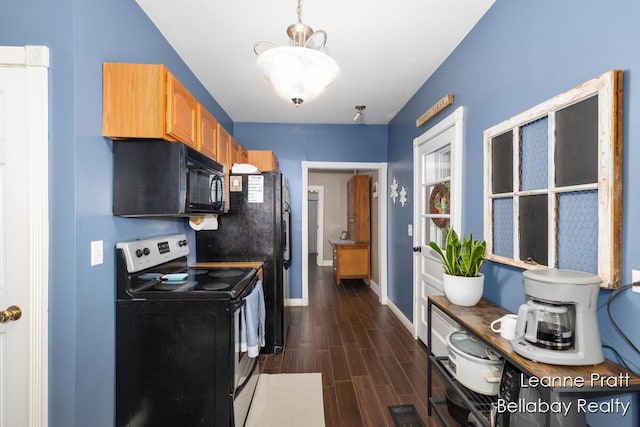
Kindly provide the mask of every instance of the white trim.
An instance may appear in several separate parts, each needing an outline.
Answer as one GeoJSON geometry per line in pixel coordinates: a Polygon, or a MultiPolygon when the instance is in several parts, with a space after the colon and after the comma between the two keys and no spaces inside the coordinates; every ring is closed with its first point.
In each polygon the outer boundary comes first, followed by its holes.
{"type": "Polygon", "coordinates": [[[310,191],[314,191],[318,193],[317,216],[318,227],[316,231],[316,239],[317,241],[316,248],[317,251],[316,262],[319,266],[321,262],[324,262],[323,256],[324,254],[324,240],[322,237],[324,234],[324,186],[309,186],[308,189],[310,191]]]}
{"type": "Polygon", "coordinates": [[[415,330],[414,326],[411,322],[402,312],[398,307],[394,305],[392,301],[388,301],[387,306],[398,319],[407,330],[413,335],[414,339],[416,339],[415,330]]]}
{"type": "Polygon", "coordinates": [[[48,423],[48,299],[49,273],[49,224],[48,109],[48,76],[49,50],[47,46],[0,47],[0,65],[21,66],[26,67],[27,77],[27,103],[29,122],[29,128],[25,142],[28,154],[25,159],[25,168],[29,170],[28,216],[31,231],[28,236],[30,274],[26,275],[30,298],[29,331],[28,379],[29,423],[29,427],[46,427],[48,423]]]}
{"type": "MultiPolygon", "coordinates": [[[[462,232],[462,186],[464,158],[464,123],[465,109],[461,106],[448,116],[414,139],[413,144],[414,148],[413,153],[414,205],[413,220],[414,224],[413,247],[421,246],[422,227],[420,207],[421,186],[419,150],[421,146],[448,129],[455,126],[455,131],[454,141],[451,145],[451,153],[453,169],[451,195],[451,227],[458,231],[462,232]]],[[[413,272],[413,324],[412,331],[414,338],[418,338],[419,295],[420,291],[421,273],[417,267],[416,257],[421,253],[414,253],[413,272]]]]}
{"type": "Polygon", "coordinates": [[[309,169],[352,170],[378,170],[379,180],[378,190],[379,194],[377,199],[379,210],[378,233],[379,237],[378,254],[371,254],[379,258],[380,289],[379,300],[382,305],[387,304],[387,182],[387,163],[345,162],[325,162],[301,161],[302,173],[302,252],[301,256],[302,264],[302,305],[307,306],[309,302],[308,263],[308,187],[308,175],[309,169]]]}
{"type": "Polygon", "coordinates": [[[0,46],[0,65],[10,65],[49,68],[49,49],[45,46],[0,46]]]}
{"type": "Polygon", "coordinates": [[[286,299],[284,305],[287,306],[306,306],[308,305],[308,301],[306,304],[302,298],[288,298],[290,299],[286,299]]]}
{"type": "MultiPolygon", "coordinates": [[[[370,280],[369,285],[371,289],[379,298],[380,296],[381,289],[379,284],[372,280],[370,280]]],[[[389,300],[385,299],[385,303],[382,305],[387,305],[389,300]]]]}

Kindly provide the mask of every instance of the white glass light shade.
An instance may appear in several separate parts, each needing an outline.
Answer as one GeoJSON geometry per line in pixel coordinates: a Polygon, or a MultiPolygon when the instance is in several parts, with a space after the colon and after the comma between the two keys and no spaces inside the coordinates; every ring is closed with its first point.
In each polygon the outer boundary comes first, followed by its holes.
{"type": "Polygon", "coordinates": [[[276,91],[280,96],[297,104],[315,99],[322,91],[336,80],[339,74],[339,68],[336,62],[329,56],[315,49],[295,46],[285,46],[272,48],[260,54],[257,60],[257,66],[263,76],[269,80],[276,91]]]}

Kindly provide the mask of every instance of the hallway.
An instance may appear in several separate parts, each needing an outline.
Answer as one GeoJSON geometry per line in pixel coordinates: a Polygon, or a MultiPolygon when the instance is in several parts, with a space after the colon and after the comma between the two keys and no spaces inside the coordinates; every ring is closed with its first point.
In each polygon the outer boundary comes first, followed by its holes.
{"type": "Polygon", "coordinates": [[[377,297],[362,280],[344,280],[340,286],[333,284],[332,267],[318,267],[310,259],[309,266],[309,281],[310,303],[309,307],[287,307],[289,319],[288,333],[284,352],[278,355],[261,355],[262,371],[268,373],[293,373],[322,372],[326,426],[394,426],[387,405],[413,404],[427,425],[438,425],[427,420],[427,352],[425,347],[413,339],[410,333],[387,307],[379,304],[377,297]]]}

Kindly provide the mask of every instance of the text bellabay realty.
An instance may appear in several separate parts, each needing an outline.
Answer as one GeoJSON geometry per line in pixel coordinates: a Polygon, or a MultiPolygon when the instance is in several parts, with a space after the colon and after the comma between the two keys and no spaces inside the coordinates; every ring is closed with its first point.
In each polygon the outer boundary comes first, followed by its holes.
{"type": "MultiPolygon", "coordinates": [[[[548,412],[566,415],[571,411],[575,411],[579,413],[613,413],[626,415],[630,407],[630,402],[622,402],[615,398],[599,402],[591,402],[586,399],[580,398],[570,401],[558,401],[548,402],[541,399],[534,400],[522,399],[515,401],[509,401],[499,398],[496,404],[498,413],[517,413],[548,413],[548,412]]],[[[623,389],[629,387],[629,373],[616,376],[603,376],[593,372],[588,378],[580,377],[556,377],[552,376],[538,377],[531,377],[521,374],[520,388],[524,388],[547,387],[545,388],[564,387],[582,388],[586,386],[590,388],[602,388],[623,389]]]]}

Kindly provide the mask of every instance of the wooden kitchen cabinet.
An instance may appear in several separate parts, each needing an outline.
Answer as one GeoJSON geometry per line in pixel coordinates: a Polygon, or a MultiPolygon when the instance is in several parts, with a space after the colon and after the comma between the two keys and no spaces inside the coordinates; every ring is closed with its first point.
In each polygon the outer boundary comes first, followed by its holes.
{"type": "Polygon", "coordinates": [[[230,162],[230,156],[231,136],[219,122],[217,128],[217,151],[218,157],[217,161],[222,164],[225,165],[227,174],[230,170],[231,165],[230,162]]]}
{"type": "Polygon", "coordinates": [[[200,104],[198,102],[197,109],[197,141],[198,143],[197,150],[210,157],[218,161],[217,143],[218,137],[218,123],[214,116],[200,104]]]}
{"type": "Polygon", "coordinates": [[[113,139],[134,138],[156,138],[183,142],[196,148],[196,112],[197,100],[168,70],[164,65],[155,64],[103,63],[103,135],[113,139]]]}
{"type": "Polygon", "coordinates": [[[370,247],[369,243],[357,243],[341,241],[330,241],[333,247],[333,269],[336,285],[339,285],[342,279],[352,279],[359,278],[366,279],[368,285],[370,282],[370,247]]]}
{"type": "Polygon", "coordinates": [[[347,220],[348,238],[356,242],[370,242],[370,203],[369,180],[369,176],[365,175],[354,175],[347,183],[347,220]]]}
{"type": "Polygon", "coordinates": [[[247,153],[248,156],[247,163],[251,164],[255,166],[261,171],[279,171],[279,164],[277,159],[273,151],[265,150],[248,150],[247,153]]]}
{"type": "Polygon", "coordinates": [[[218,157],[217,161],[224,165],[225,175],[225,211],[228,211],[230,207],[230,203],[229,184],[230,186],[229,177],[231,168],[230,159],[230,154],[231,136],[219,122],[217,128],[217,140],[216,149],[218,157]]]}
{"type": "Polygon", "coordinates": [[[197,126],[197,100],[177,79],[177,78],[167,71],[167,85],[166,90],[167,96],[166,119],[166,133],[171,136],[197,150],[198,145],[196,132],[197,126]]]}
{"type": "Polygon", "coordinates": [[[233,136],[229,136],[229,166],[232,167],[236,163],[247,163],[248,158],[247,151],[233,136]]]}

